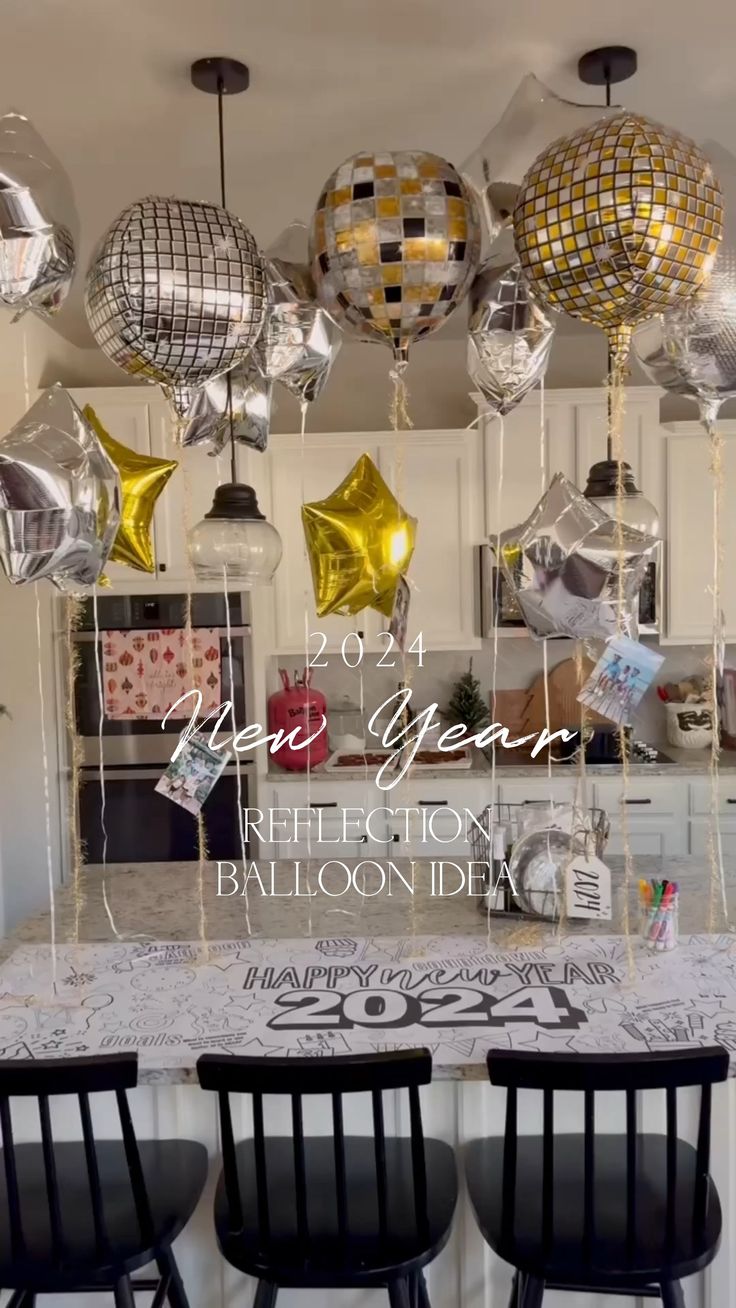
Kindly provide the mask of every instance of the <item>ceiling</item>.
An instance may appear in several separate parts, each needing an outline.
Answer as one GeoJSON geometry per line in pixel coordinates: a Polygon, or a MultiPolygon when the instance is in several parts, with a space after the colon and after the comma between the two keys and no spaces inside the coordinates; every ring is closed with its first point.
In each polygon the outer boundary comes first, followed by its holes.
{"type": "MultiPolygon", "coordinates": [[[[639,74],[626,86],[625,103],[703,140],[714,139],[736,150],[736,80],[732,71],[736,25],[732,0],[619,0],[615,7],[582,0],[284,0],[124,0],[4,0],[0,67],[4,106],[26,112],[65,165],[73,185],[82,224],[82,262],[85,267],[95,241],[125,204],[147,193],[172,194],[191,199],[217,199],[216,106],[189,83],[189,63],[201,55],[229,54],[251,65],[251,91],[226,103],[229,204],[265,247],[295,217],[308,218],[323,182],[337,163],[360,148],[423,147],[460,162],[496,122],[523,75],[531,70],[563,97],[595,100],[595,88],[582,88],[575,73],[579,54],[605,42],[633,45],[639,52],[639,74]]],[[[89,345],[77,289],[60,325],[69,338],[89,345]]]]}

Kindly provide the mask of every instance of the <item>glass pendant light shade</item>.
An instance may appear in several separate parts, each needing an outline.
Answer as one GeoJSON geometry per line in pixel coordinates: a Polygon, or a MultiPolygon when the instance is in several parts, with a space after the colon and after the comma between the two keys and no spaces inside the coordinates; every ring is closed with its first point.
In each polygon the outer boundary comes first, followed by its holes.
{"type": "Polygon", "coordinates": [[[188,538],[189,555],[196,578],[203,581],[223,581],[225,568],[228,582],[236,582],[246,589],[271,583],[282,556],[282,543],[279,533],[265,518],[259,509],[255,492],[252,487],[236,483],[228,483],[217,488],[212,508],[190,532],[188,538]]]}
{"type": "MultiPolygon", "coordinates": [[[[630,465],[624,461],[621,465],[622,498],[621,517],[623,523],[649,535],[657,536],[659,532],[659,517],[657,509],[637,488],[630,465]]],[[[618,517],[617,498],[619,467],[615,460],[605,460],[593,465],[588,475],[588,481],[584,493],[586,497],[596,503],[601,510],[613,519],[618,517]]]]}

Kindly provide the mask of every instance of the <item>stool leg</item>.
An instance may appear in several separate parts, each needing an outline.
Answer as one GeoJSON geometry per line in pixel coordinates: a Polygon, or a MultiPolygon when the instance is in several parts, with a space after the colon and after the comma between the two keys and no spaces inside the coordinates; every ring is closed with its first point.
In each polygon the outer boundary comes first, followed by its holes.
{"type": "Polygon", "coordinates": [[[417,1302],[418,1308],[431,1308],[426,1282],[423,1271],[420,1269],[416,1274],[417,1296],[417,1302]]]}
{"type": "Polygon", "coordinates": [[[278,1285],[261,1280],[259,1280],[254,1301],[253,1308],[274,1308],[276,1302],[278,1291],[278,1285]]]}
{"type": "Polygon", "coordinates": [[[168,1278],[168,1284],[167,1295],[170,1308],[189,1308],[189,1303],[180,1273],[171,1248],[166,1248],[160,1252],[156,1260],[159,1273],[162,1278],[168,1278]]]}
{"type": "Polygon", "coordinates": [[[520,1302],[520,1308],[541,1308],[544,1292],[544,1281],[538,1279],[529,1275],[524,1275],[522,1283],[520,1302]]]}
{"type": "Polygon", "coordinates": [[[116,1283],[114,1287],[114,1298],[115,1308],[135,1308],[133,1293],[130,1279],[127,1275],[120,1278],[116,1283]]]}
{"type": "Polygon", "coordinates": [[[661,1297],[664,1308],[685,1308],[685,1304],[684,1293],[680,1282],[674,1281],[661,1284],[660,1289],[661,1297]]]}
{"type": "Polygon", "coordinates": [[[388,1291],[390,1308],[411,1308],[411,1298],[409,1290],[409,1282],[407,1277],[398,1277],[388,1283],[388,1291]]]}

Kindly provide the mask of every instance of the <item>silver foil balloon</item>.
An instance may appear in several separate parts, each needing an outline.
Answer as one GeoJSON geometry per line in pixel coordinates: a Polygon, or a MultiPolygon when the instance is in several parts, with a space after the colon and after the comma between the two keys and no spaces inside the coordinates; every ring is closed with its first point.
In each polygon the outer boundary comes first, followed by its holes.
{"type": "Polygon", "coordinates": [[[615,521],[584,496],[563,474],[557,474],[525,523],[500,535],[500,562],[507,581],[515,597],[531,635],[538,639],[561,636],[579,639],[592,638],[606,639],[620,631],[634,637],[636,633],[637,598],[650,554],[657,544],[657,538],[615,521]]]}
{"type": "Polygon", "coordinates": [[[314,282],[308,267],[279,259],[266,259],[266,273],[269,303],[262,339],[267,377],[285,386],[298,400],[311,402],[319,396],[326,382],[342,341],[342,332],[317,302],[314,282]]]}
{"type": "Polygon", "coordinates": [[[119,474],[94,431],[68,393],[58,385],[46,391],[0,442],[0,562],[10,581],[17,584],[48,578],[61,587],[92,584],[97,581],[110,553],[120,521],[121,491],[119,474]]]}
{"type": "Polygon", "coordinates": [[[518,263],[496,265],[490,262],[478,275],[471,289],[467,364],[470,377],[495,413],[506,414],[542,379],[546,371],[555,327],[554,316],[531,294],[518,263]]]}
{"type": "Polygon", "coordinates": [[[615,108],[576,104],[560,98],[533,75],[528,73],[522,80],[499,120],[460,168],[461,174],[476,195],[483,220],[486,249],[490,249],[501,238],[498,248],[513,259],[512,218],[518,190],[527,171],[539,154],[555,140],[616,112],[615,108]]]}
{"type": "Polygon", "coordinates": [[[634,350],[643,369],[652,382],[670,392],[691,398],[698,402],[704,422],[714,422],[721,406],[725,401],[736,396],[736,252],[731,248],[721,248],[707,285],[693,297],[674,310],[642,324],[633,337],[634,350]]]}
{"type": "Polygon", "coordinates": [[[52,316],[61,306],[69,290],[75,272],[77,219],[71,187],[63,168],[28,119],[14,111],[0,116],[0,302],[16,310],[16,317],[30,309],[44,317],[52,316]]]}
{"type": "Polygon", "coordinates": [[[238,218],[216,205],[153,197],[133,203],[115,221],[103,239],[89,269],[86,287],[86,309],[91,329],[102,351],[125,372],[169,385],[200,385],[243,360],[254,346],[262,329],[266,305],[263,264],[251,233],[238,218]]]}
{"type": "Polygon", "coordinates": [[[272,384],[265,375],[263,353],[260,343],[244,362],[227,373],[219,375],[191,394],[179,443],[186,447],[212,442],[212,455],[219,454],[230,438],[230,413],[232,408],[233,434],[237,440],[262,452],[267,448],[270,424],[272,384]]]}

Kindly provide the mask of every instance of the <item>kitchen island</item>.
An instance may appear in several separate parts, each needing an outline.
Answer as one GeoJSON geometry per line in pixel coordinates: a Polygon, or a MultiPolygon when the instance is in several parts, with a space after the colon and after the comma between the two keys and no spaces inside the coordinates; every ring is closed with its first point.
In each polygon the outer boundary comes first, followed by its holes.
{"type": "MultiPolygon", "coordinates": [[[[139,1049],[142,1085],[133,1098],[141,1134],[186,1135],[204,1140],[217,1162],[216,1105],[191,1082],[200,1051],[319,1055],[424,1044],[432,1050],[437,1081],[424,1094],[426,1130],[458,1145],[475,1134],[498,1131],[504,1097],[485,1083],[484,1055],[488,1047],[619,1051],[661,1049],[720,1042],[736,1052],[736,939],[711,911],[708,870],[702,862],[638,860],[635,875],[671,877],[680,883],[682,944],[670,954],[654,954],[622,933],[625,912],[622,869],[614,863],[614,917],[611,923],[548,925],[485,917],[473,896],[432,897],[428,865],[418,865],[413,896],[398,882],[391,892],[368,898],[327,878],[318,894],[289,894],[293,869],[286,863],[274,867],[274,894],[218,896],[215,865],[165,865],[86,869],[77,886],[64,887],[55,902],[53,951],[49,914],[28,920],[7,943],[0,987],[0,1056],[20,1058],[139,1049]]],[[[451,1245],[430,1271],[432,1303],[495,1307],[508,1299],[508,1269],[488,1256],[462,1202],[451,1245]]],[[[688,1288],[688,1304],[715,1308],[732,1302],[735,1261],[732,1144],[736,1139],[736,1100],[733,1080],[716,1095],[714,1167],[725,1208],[725,1246],[703,1289],[697,1281],[688,1288]]],[[[222,1308],[241,1279],[218,1258],[210,1228],[209,1193],[181,1242],[181,1266],[193,1305],[222,1308]]],[[[654,1094],[643,1104],[643,1129],[662,1129],[662,1108],[654,1094]]],[[[288,1129],[288,1102],[273,1105],[272,1129],[288,1129]]],[[[728,869],[728,897],[736,915],[736,874],[728,869]]],[[[307,869],[301,890],[316,888],[316,865],[307,869]]],[[[387,1112],[391,1127],[406,1128],[400,1113],[387,1112]]],[[[249,1134],[248,1111],[245,1107],[236,1129],[249,1134]]],[[[537,1129],[537,1107],[529,1102],[529,1125],[537,1129]]],[[[300,1294],[299,1308],[325,1299],[300,1294]]],[[[690,1134],[693,1123],[686,1112],[680,1130],[690,1134]]],[[[572,1104],[569,1122],[577,1122],[578,1105],[572,1104]]],[[[629,921],[637,924],[632,896],[629,921]]],[[[362,1128],[357,1104],[354,1131],[362,1128]]]]}

